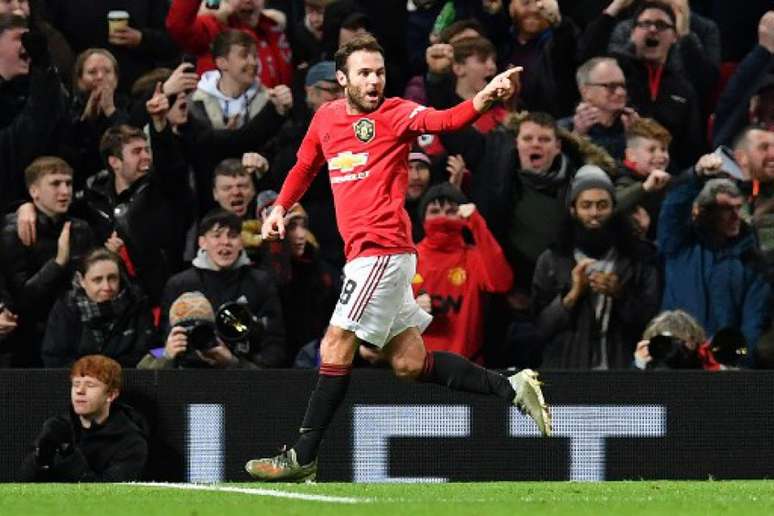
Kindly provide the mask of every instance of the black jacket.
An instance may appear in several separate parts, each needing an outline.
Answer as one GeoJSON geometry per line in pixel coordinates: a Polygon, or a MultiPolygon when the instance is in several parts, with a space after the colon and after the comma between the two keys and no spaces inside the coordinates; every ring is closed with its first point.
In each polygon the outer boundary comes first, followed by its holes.
{"type": "Polygon", "coordinates": [[[147,297],[135,287],[130,286],[125,294],[128,298],[128,303],[124,311],[102,320],[86,323],[81,320],[80,311],[77,305],[75,291],[71,290],[56,302],[49,316],[42,348],[42,358],[45,367],[54,368],[70,367],[74,361],[86,355],[95,354],[105,355],[117,361],[124,367],[134,368],[145,353],[157,344],[157,335],[150,306],[147,297]],[[104,331],[104,341],[98,341],[89,327],[97,325],[104,331]]]}
{"type": "Polygon", "coordinates": [[[39,350],[49,312],[58,297],[66,292],[75,271],[75,266],[80,260],[94,245],[93,233],[85,221],[77,219],[65,219],[53,220],[38,210],[36,223],[37,241],[32,247],[24,246],[18,238],[17,229],[17,217],[15,213],[6,215],[0,238],[0,263],[8,281],[8,288],[15,303],[16,312],[20,317],[20,327],[11,336],[18,357],[14,360],[17,365],[38,365],[40,361],[39,350]],[[67,267],[62,267],[55,262],[60,234],[66,220],[71,220],[70,259],[67,267]]]}
{"type": "MultiPolygon", "coordinates": [[[[532,285],[532,307],[535,312],[539,335],[545,343],[542,367],[553,368],[590,369],[594,364],[594,351],[590,343],[598,339],[598,325],[593,304],[588,292],[569,311],[563,304],[562,299],[569,291],[572,284],[571,273],[576,264],[572,250],[557,246],[545,251],[538,259],[532,285]]],[[[635,255],[619,254],[615,267],[623,288],[619,298],[613,301],[606,337],[608,366],[612,369],[630,367],[636,345],[649,320],[657,313],[660,302],[660,290],[657,270],[651,259],[656,250],[648,248],[635,255]]]]}
{"type": "Polygon", "coordinates": [[[521,76],[522,84],[519,96],[524,108],[530,111],[542,111],[552,114],[556,119],[572,114],[579,95],[576,87],[574,74],[579,63],[576,61],[577,52],[578,28],[566,15],[559,25],[545,31],[534,40],[522,46],[516,39],[515,30],[511,28],[511,34],[498,49],[501,70],[512,64],[523,64],[513,60],[514,52],[530,52],[526,47],[532,46],[537,47],[531,51],[538,56],[532,62],[524,63],[525,69],[521,76]]]}
{"type": "MultiPolygon", "coordinates": [[[[701,111],[697,94],[686,77],[674,71],[668,65],[664,67],[656,98],[651,98],[648,64],[630,53],[612,53],[625,75],[629,100],[640,116],[653,118],[669,130],[672,137],[670,152],[677,169],[682,169],[694,164],[705,149],[705,124],[701,119],[701,111]]],[[[583,35],[579,51],[582,62],[595,56],[608,55],[607,45],[617,20],[609,15],[603,14],[589,25],[583,35]]],[[[691,62],[686,56],[686,61],[691,62]]]]}
{"type": "Polygon", "coordinates": [[[157,303],[164,284],[171,274],[181,270],[186,231],[193,219],[191,204],[192,194],[188,185],[187,167],[178,150],[176,138],[168,127],[163,133],[157,133],[151,128],[151,141],[154,159],[153,171],[137,180],[126,190],[117,195],[115,188],[115,179],[112,172],[103,170],[87,180],[85,189],[77,193],[72,212],[87,221],[95,231],[98,242],[106,241],[114,229],[126,245],[129,256],[136,269],[137,281],[149,296],[152,303],[157,303]]]}
{"type": "Polygon", "coordinates": [[[81,120],[89,96],[79,92],[71,96],[68,108],[66,124],[61,128],[63,132],[59,138],[60,146],[59,155],[65,159],[76,171],[75,188],[82,188],[86,178],[100,171],[104,166],[99,152],[100,140],[106,130],[117,125],[129,123],[129,98],[119,93],[115,93],[114,98],[116,110],[109,118],[101,114],[94,120],[81,120]]]}
{"type": "Polygon", "coordinates": [[[58,122],[64,119],[66,97],[61,83],[54,68],[44,70],[33,66],[29,75],[15,78],[10,81],[0,80],[0,212],[6,211],[8,205],[25,197],[26,193],[24,170],[35,158],[53,151],[54,135],[58,122]]]}
{"type": "Polygon", "coordinates": [[[44,429],[36,439],[33,446],[37,446],[45,434],[51,435],[46,429],[55,426],[66,428],[70,427],[71,435],[67,437],[61,436],[54,439],[64,442],[69,441],[70,445],[66,451],[56,453],[49,469],[43,468],[34,451],[25,457],[19,472],[19,482],[126,482],[141,480],[148,456],[148,426],[143,416],[130,406],[114,402],[107,420],[101,425],[94,423],[89,429],[83,428],[78,417],[71,411],[69,415],[53,417],[44,423],[44,429]]]}
{"type": "Polygon", "coordinates": [[[286,316],[285,321],[286,346],[288,351],[286,366],[290,367],[294,358],[303,346],[314,340],[322,338],[337,300],[339,289],[337,271],[321,260],[315,247],[307,241],[304,255],[298,258],[289,257],[287,274],[279,275],[280,286],[279,293],[283,312],[286,316]]]}
{"type": "Polygon", "coordinates": [[[248,265],[240,266],[234,269],[217,271],[196,267],[196,259],[194,266],[170,278],[164,289],[161,305],[161,328],[165,336],[170,330],[168,316],[171,305],[180,295],[186,292],[199,291],[208,299],[215,311],[226,302],[237,301],[244,298],[250,311],[262,321],[264,326],[260,336],[249,343],[249,349],[244,350],[236,349],[236,355],[262,367],[282,367],[290,358],[287,354],[281,305],[275,284],[269,273],[255,269],[248,265]]]}

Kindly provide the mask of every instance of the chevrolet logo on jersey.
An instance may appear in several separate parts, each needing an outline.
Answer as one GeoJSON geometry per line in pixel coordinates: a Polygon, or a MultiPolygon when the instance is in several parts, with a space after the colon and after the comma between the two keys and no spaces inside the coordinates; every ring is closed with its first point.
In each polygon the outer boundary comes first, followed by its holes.
{"type": "Polygon", "coordinates": [[[345,151],[340,153],[333,158],[329,160],[328,165],[330,171],[337,170],[343,172],[348,172],[352,171],[357,167],[365,165],[368,160],[368,153],[360,153],[354,154],[350,151],[345,151]]]}
{"type": "Polygon", "coordinates": [[[362,118],[353,124],[353,127],[355,135],[362,143],[367,143],[373,139],[375,135],[375,124],[373,120],[365,118],[362,118]]]}

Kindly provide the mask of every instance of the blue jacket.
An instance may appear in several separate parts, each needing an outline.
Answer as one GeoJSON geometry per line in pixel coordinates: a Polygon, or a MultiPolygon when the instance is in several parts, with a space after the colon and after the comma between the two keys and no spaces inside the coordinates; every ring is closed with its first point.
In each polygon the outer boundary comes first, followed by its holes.
{"type": "Polygon", "coordinates": [[[711,336],[724,327],[735,327],[743,333],[748,343],[749,357],[753,357],[757,342],[767,318],[770,289],[759,269],[755,265],[755,251],[757,243],[753,233],[744,226],[741,235],[719,247],[711,245],[701,232],[691,221],[691,211],[694,200],[700,191],[703,184],[691,173],[685,181],[671,191],[662,205],[658,228],[658,242],[665,269],[665,281],[662,310],[682,309],[693,315],[711,336]]]}

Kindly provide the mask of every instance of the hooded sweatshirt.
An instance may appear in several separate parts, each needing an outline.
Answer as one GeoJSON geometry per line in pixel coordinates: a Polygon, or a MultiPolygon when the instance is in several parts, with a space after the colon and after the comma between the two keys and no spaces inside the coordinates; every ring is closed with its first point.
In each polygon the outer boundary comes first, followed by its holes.
{"type": "MultiPolygon", "coordinates": [[[[149,427],[143,415],[128,405],[115,403],[111,406],[108,418],[101,424],[94,422],[90,428],[83,428],[78,417],[72,411],[67,415],[54,417],[44,423],[44,430],[55,425],[59,428],[70,429],[68,438],[61,440],[71,442],[70,451],[56,455],[50,469],[43,469],[37,462],[33,451],[26,457],[20,471],[19,481],[71,482],[124,482],[140,480],[148,457],[148,447],[149,427]]],[[[36,443],[43,437],[43,433],[36,438],[36,443]]]]}
{"type": "Polygon", "coordinates": [[[209,120],[212,127],[218,129],[224,129],[233,116],[240,115],[236,128],[242,127],[246,122],[254,117],[261,111],[268,101],[268,95],[265,89],[256,81],[241,95],[237,97],[229,97],[217,88],[222,74],[219,70],[211,70],[203,74],[192,97],[194,104],[194,116],[201,118],[205,115],[209,120]]]}

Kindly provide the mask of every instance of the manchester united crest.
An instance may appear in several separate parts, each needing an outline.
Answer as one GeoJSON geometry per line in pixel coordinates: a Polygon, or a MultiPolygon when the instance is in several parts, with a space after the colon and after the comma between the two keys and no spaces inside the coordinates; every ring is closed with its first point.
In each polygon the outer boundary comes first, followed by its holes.
{"type": "Polygon", "coordinates": [[[448,279],[454,286],[458,287],[465,283],[467,279],[467,273],[465,269],[460,267],[456,267],[448,270],[448,279]]]}
{"type": "Polygon", "coordinates": [[[370,142],[374,138],[375,134],[375,124],[373,120],[365,118],[361,118],[353,124],[353,127],[355,135],[361,142],[366,143],[370,142]]]}

